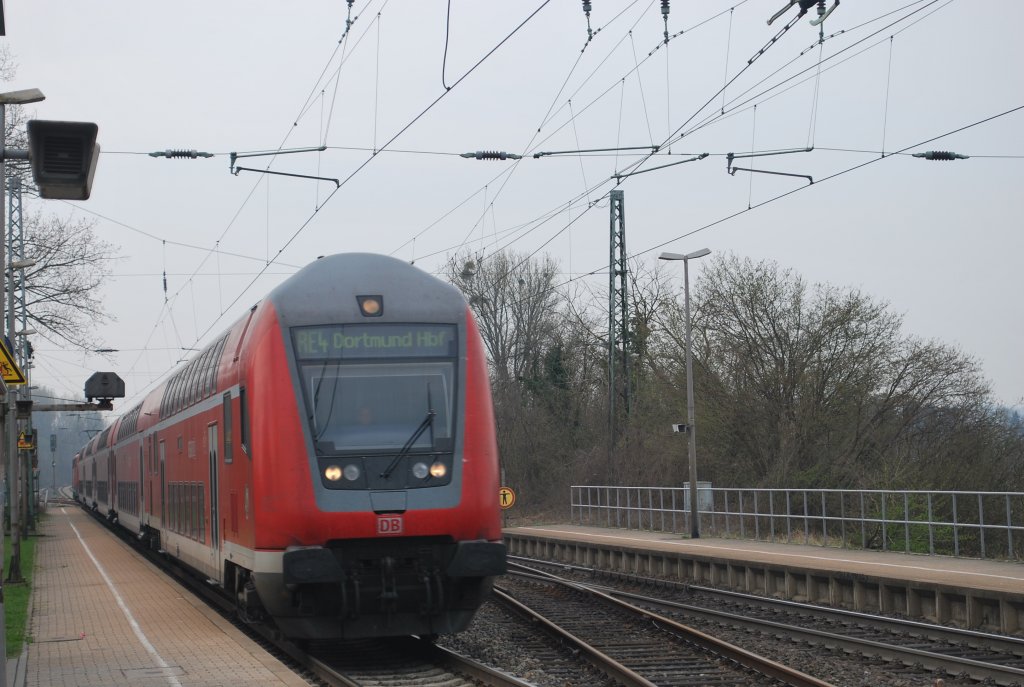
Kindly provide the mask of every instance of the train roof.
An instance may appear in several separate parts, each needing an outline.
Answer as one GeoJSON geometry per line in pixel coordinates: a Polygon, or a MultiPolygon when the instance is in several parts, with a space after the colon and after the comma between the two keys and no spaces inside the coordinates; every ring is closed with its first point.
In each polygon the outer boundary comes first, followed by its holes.
{"type": "Polygon", "coordinates": [[[465,316],[466,300],[456,287],[402,260],[382,255],[367,253],[344,253],[323,257],[308,265],[274,289],[267,298],[274,306],[283,326],[288,327],[323,323],[329,321],[353,321],[362,318],[356,297],[362,295],[384,295],[384,321],[401,322],[460,321],[465,316]]]}

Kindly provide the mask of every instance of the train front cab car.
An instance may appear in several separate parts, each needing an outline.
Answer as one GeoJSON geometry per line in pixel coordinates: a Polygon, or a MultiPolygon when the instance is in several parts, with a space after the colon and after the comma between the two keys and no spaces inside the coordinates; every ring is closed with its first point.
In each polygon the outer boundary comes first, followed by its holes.
{"type": "Polygon", "coordinates": [[[483,344],[464,299],[456,289],[399,260],[367,254],[346,254],[320,259],[291,277],[80,452],[73,475],[79,500],[220,586],[236,599],[242,617],[274,620],[285,635],[295,638],[328,638],[447,633],[465,629],[490,587],[492,576],[506,571],[498,504],[498,457],[483,344]]]}
{"type": "Polygon", "coordinates": [[[299,637],[438,634],[463,630],[489,590],[491,577],[506,570],[497,500],[498,460],[488,379],[482,343],[464,298],[456,289],[398,260],[358,254],[321,259],[269,295],[266,316],[254,325],[246,348],[255,455],[275,456],[273,460],[255,461],[257,556],[253,585],[263,605],[287,635],[299,637]]]}

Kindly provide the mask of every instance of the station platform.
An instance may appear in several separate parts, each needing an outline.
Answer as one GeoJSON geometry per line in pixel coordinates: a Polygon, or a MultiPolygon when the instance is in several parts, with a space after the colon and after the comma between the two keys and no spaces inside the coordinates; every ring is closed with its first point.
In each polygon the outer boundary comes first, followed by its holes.
{"type": "Polygon", "coordinates": [[[37,543],[28,632],[32,640],[21,657],[8,657],[8,686],[29,687],[133,685],[137,687],[257,685],[266,687],[309,685],[202,602],[157,569],[78,507],[52,507],[42,522],[37,543]]]}
{"type": "Polygon", "coordinates": [[[817,546],[715,538],[690,539],[678,534],[571,525],[547,525],[505,528],[504,535],[510,554],[631,573],[653,575],[697,585],[715,586],[799,601],[827,604],[864,612],[898,613],[927,620],[988,631],[1024,635],[1024,563],[831,548],[817,546]]]}

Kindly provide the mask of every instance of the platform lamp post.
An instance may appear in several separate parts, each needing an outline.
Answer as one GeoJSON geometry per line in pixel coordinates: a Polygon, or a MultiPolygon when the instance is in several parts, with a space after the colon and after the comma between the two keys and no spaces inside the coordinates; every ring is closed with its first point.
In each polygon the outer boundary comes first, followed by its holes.
{"type": "Polygon", "coordinates": [[[51,452],[52,484],[52,492],[56,497],[56,457],[55,459],[58,443],[58,435],[63,432],[66,440],[66,432],[71,429],[70,427],[63,425],[55,427],[57,434],[51,434],[50,440],[51,452]]]}
{"type": "MultiPolygon", "coordinates": [[[[14,269],[20,270],[21,306],[22,330],[15,332],[20,343],[19,350],[20,362],[27,382],[20,392],[21,400],[31,402],[32,396],[31,376],[32,366],[28,337],[37,334],[36,330],[27,326],[27,313],[25,309],[25,269],[36,264],[36,259],[13,260],[8,261],[11,268],[12,282],[14,269]]],[[[23,522],[27,532],[34,533],[36,525],[35,498],[35,478],[33,464],[37,456],[38,440],[32,440],[33,448],[23,452],[19,447],[19,459],[24,453],[24,460],[21,466],[23,473],[22,511],[25,518],[23,522]]],[[[24,429],[27,434],[34,436],[31,413],[29,412],[24,429]]]]}
{"type": "MultiPolygon", "coordinates": [[[[6,147],[6,106],[10,105],[35,103],[44,100],[45,96],[37,88],[18,91],[0,93],[0,228],[6,230],[4,204],[6,193],[6,175],[5,162],[8,157],[12,157],[6,147]]],[[[4,429],[8,435],[6,442],[0,442],[2,446],[0,466],[5,467],[9,470],[14,466],[17,456],[16,436],[14,430],[15,400],[10,388],[8,388],[4,405],[4,429]]],[[[3,604],[2,575],[0,573],[0,660],[0,687],[6,687],[6,654],[5,613],[3,604]]],[[[7,273],[4,263],[4,245],[7,241],[0,241],[0,279],[5,279],[7,273]]],[[[0,526],[0,552],[3,552],[3,528],[0,526]]],[[[8,484],[13,494],[14,482],[9,477],[8,484]]],[[[18,155],[20,159],[27,159],[27,153],[24,158],[18,155]]],[[[11,511],[13,519],[14,511],[12,507],[11,511]]]]}
{"type": "Polygon", "coordinates": [[[691,350],[692,346],[688,268],[689,260],[703,257],[711,253],[710,249],[704,248],[687,254],[664,252],[659,255],[659,259],[672,261],[682,260],[684,264],[684,295],[686,328],[685,355],[687,386],[687,423],[684,428],[688,436],[689,498],[690,504],[691,538],[700,538],[697,478],[694,398],[691,350]]]}

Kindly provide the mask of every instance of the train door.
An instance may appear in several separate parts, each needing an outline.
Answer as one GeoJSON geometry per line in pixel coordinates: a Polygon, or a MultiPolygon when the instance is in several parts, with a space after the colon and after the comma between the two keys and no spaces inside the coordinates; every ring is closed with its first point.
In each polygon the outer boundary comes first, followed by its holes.
{"type": "Polygon", "coordinates": [[[148,468],[146,472],[149,477],[149,487],[147,491],[149,496],[149,500],[147,512],[147,524],[151,523],[152,519],[155,515],[154,504],[154,491],[152,477],[155,473],[156,456],[155,441],[155,434],[151,434],[147,439],[149,443],[149,461],[148,468]]]}
{"type": "Polygon", "coordinates": [[[140,522],[142,522],[140,509],[145,502],[145,491],[144,487],[145,479],[144,452],[143,444],[141,441],[139,445],[138,462],[139,469],[138,474],[138,494],[136,514],[140,515],[140,522]]]}
{"type": "Polygon", "coordinates": [[[159,441],[159,469],[160,491],[160,509],[161,527],[163,527],[165,522],[165,505],[167,501],[165,473],[165,441],[159,441]]]}
{"type": "Polygon", "coordinates": [[[214,423],[208,426],[209,483],[210,493],[210,528],[212,559],[219,581],[220,573],[219,557],[220,553],[219,520],[218,456],[218,425],[214,423]]]}
{"type": "Polygon", "coordinates": [[[109,458],[109,480],[110,484],[108,501],[110,509],[116,511],[120,506],[117,489],[117,458],[115,453],[111,450],[109,458]]]}

